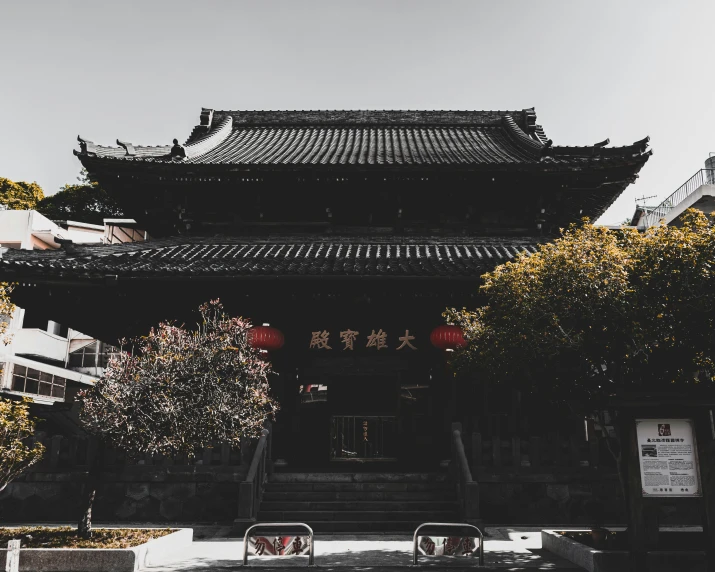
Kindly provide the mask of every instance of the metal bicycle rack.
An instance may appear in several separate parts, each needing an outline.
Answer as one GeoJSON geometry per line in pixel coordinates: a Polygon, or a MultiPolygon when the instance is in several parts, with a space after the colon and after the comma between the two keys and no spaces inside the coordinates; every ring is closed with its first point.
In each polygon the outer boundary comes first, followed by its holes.
{"type": "Polygon", "coordinates": [[[418,564],[418,540],[421,530],[427,528],[431,531],[435,529],[445,529],[445,533],[452,529],[459,529],[463,532],[467,529],[476,532],[475,538],[479,538],[479,545],[478,566],[484,566],[484,547],[483,534],[479,528],[473,525],[465,523],[423,523],[415,530],[413,538],[413,560],[412,565],[415,566],[418,564]]]}
{"type": "Polygon", "coordinates": [[[297,529],[301,530],[295,534],[302,534],[307,532],[309,543],[309,550],[308,567],[314,567],[314,534],[311,527],[304,523],[283,523],[261,523],[253,525],[247,529],[244,536],[243,553],[243,566],[247,566],[248,558],[248,540],[252,535],[251,533],[256,529],[270,529],[265,534],[272,536],[274,532],[278,535],[288,532],[293,532],[297,529]]]}

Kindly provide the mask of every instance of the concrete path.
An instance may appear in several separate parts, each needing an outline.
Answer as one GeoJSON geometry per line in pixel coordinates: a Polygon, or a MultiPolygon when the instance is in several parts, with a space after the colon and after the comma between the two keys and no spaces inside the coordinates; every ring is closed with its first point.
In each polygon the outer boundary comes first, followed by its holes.
{"type": "MultiPolygon", "coordinates": [[[[391,572],[403,571],[411,565],[412,537],[381,535],[363,536],[341,535],[317,535],[315,543],[315,561],[317,566],[326,570],[338,569],[369,570],[391,572]]],[[[556,570],[563,572],[582,570],[573,564],[541,549],[540,528],[487,528],[488,537],[485,541],[485,567],[479,570],[556,570]]],[[[243,544],[242,540],[227,538],[229,530],[219,527],[200,527],[196,526],[193,545],[182,559],[169,566],[143,568],[147,572],[191,572],[205,570],[229,571],[243,568],[241,563],[243,544]]],[[[295,557],[249,557],[249,566],[264,569],[273,569],[289,567],[301,568],[307,566],[307,556],[295,557]]],[[[477,559],[449,557],[431,557],[421,556],[419,566],[429,568],[474,569],[477,559]]]]}

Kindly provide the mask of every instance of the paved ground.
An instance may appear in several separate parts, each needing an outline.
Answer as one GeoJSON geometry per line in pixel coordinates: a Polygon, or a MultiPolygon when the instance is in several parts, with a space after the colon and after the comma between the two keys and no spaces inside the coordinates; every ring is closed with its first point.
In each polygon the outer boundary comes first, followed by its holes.
{"type": "MultiPolygon", "coordinates": [[[[411,566],[412,542],[411,537],[382,535],[366,536],[336,535],[317,535],[315,546],[315,560],[318,567],[325,570],[349,568],[353,570],[395,572],[411,566]]],[[[485,563],[488,568],[502,572],[509,570],[556,570],[563,572],[582,570],[576,566],[541,549],[540,528],[487,528],[487,537],[485,541],[485,563]]],[[[206,570],[228,571],[241,569],[243,541],[228,537],[228,529],[220,527],[196,527],[192,549],[171,566],[145,568],[146,572],[190,572],[206,570]]],[[[249,557],[249,566],[264,569],[307,566],[307,557],[249,557]]],[[[478,561],[470,559],[449,557],[424,557],[420,558],[420,567],[460,569],[473,568],[478,561]]]]}

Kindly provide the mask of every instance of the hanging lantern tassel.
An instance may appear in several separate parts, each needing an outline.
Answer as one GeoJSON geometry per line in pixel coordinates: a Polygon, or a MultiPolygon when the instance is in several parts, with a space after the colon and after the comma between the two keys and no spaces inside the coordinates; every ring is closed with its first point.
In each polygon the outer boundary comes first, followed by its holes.
{"type": "Polygon", "coordinates": [[[279,330],[272,327],[268,324],[264,324],[261,326],[254,327],[248,331],[248,343],[254,348],[265,352],[279,350],[284,344],[284,334],[279,330]]]}

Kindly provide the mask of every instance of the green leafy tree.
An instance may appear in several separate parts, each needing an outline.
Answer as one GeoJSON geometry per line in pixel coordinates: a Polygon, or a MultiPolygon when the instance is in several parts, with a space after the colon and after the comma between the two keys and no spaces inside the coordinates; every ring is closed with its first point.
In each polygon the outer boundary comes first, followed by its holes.
{"type": "Polygon", "coordinates": [[[218,300],[200,306],[201,322],[194,331],[169,323],[162,323],[145,337],[136,340],[136,351],[121,353],[110,362],[104,374],[93,387],[80,393],[77,397],[81,404],[80,418],[88,431],[99,438],[100,446],[85,489],[84,510],[79,526],[79,534],[85,536],[91,534],[91,512],[101,468],[103,444],[108,444],[132,454],[185,454],[191,457],[200,449],[218,442],[240,447],[241,439],[258,437],[267,418],[272,418],[277,410],[277,404],[269,395],[268,375],[271,367],[248,342],[249,321],[225,315],[218,300]]]}
{"type": "Polygon", "coordinates": [[[100,187],[96,181],[91,180],[86,170],[83,169],[78,178],[78,184],[64,185],[56,194],[46,197],[37,204],[36,210],[48,218],[55,220],[72,220],[95,224],[102,224],[104,218],[123,217],[123,212],[116,202],[100,187]]]}
{"type": "Polygon", "coordinates": [[[35,427],[34,420],[30,417],[28,404],[26,401],[20,402],[0,398],[0,492],[12,481],[26,471],[33,465],[40,461],[44,453],[45,449],[41,443],[27,444],[27,440],[32,437],[35,427]]]}
{"type": "Polygon", "coordinates": [[[44,193],[41,187],[37,183],[15,182],[8,179],[0,177],[0,204],[12,210],[28,210],[35,209],[37,205],[44,197],[44,193]]]}

